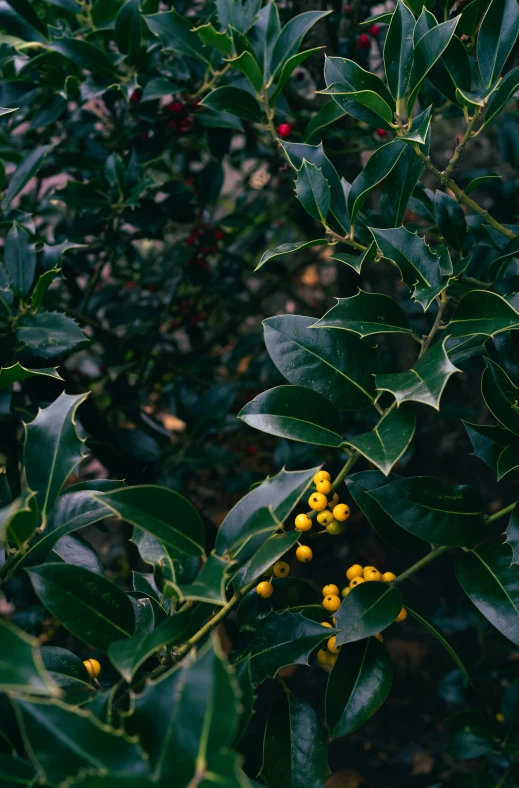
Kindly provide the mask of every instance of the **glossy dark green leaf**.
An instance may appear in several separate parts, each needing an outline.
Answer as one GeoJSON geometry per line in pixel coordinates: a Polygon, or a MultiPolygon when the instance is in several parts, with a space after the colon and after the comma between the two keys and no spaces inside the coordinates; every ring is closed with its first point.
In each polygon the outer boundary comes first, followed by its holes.
{"type": "Polygon", "coordinates": [[[400,528],[369,494],[369,491],[377,489],[399,477],[393,473],[386,477],[379,471],[363,471],[346,477],[346,485],[350,494],[379,537],[393,548],[402,552],[409,553],[416,552],[423,548],[425,542],[400,528]]]}
{"type": "Polygon", "coordinates": [[[71,353],[88,344],[90,340],[85,336],[76,321],[64,314],[51,312],[40,312],[36,314],[26,313],[18,322],[16,332],[17,339],[28,348],[32,355],[43,358],[54,358],[71,353]]]}
{"type": "Polygon", "coordinates": [[[419,537],[437,545],[458,546],[472,546],[483,539],[485,531],[480,494],[474,488],[463,485],[449,485],[431,477],[420,476],[408,478],[401,478],[369,493],[389,516],[402,528],[419,537]]]}
{"type": "Polygon", "coordinates": [[[54,785],[76,774],[82,769],[89,770],[94,774],[107,772],[113,776],[124,775],[145,776],[148,770],[137,743],[123,733],[99,722],[91,713],[68,706],[58,701],[50,702],[17,699],[13,703],[27,749],[42,778],[54,785]]]}
{"type": "Polygon", "coordinates": [[[173,8],[169,11],[156,13],[143,17],[150,31],[158,37],[165,51],[174,51],[210,65],[209,53],[193,28],[192,23],[189,17],[184,17],[173,8]]]}
{"type": "Polygon", "coordinates": [[[393,120],[393,113],[389,104],[375,92],[371,90],[357,90],[352,91],[347,84],[334,82],[321,92],[334,98],[339,97],[343,100],[345,106],[348,106],[349,102],[354,102],[365,107],[372,113],[389,125],[393,120]]]}
{"type": "Polygon", "coordinates": [[[342,441],[342,435],[336,431],[341,429],[341,420],[339,412],[333,407],[327,399],[316,392],[302,386],[280,386],[262,393],[244,407],[238,415],[248,425],[264,432],[293,440],[314,444],[338,447],[342,441]]]}
{"type": "Polygon", "coordinates": [[[362,726],[380,707],[386,699],[391,689],[393,674],[391,660],[384,646],[373,636],[364,640],[347,644],[341,648],[329,677],[326,690],[326,720],[332,739],[347,735],[362,726]]]}
{"type": "Polygon", "coordinates": [[[17,14],[19,14],[22,18],[26,22],[45,37],[48,35],[47,26],[38,14],[30,0],[8,0],[9,4],[17,14]]]}
{"type": "Polygon", "coordinates": [[[167,545],[193,556],[199,556],[203,553],[205,538],[203,523],[200,516],[191,503],[175,491],[154,485],[139,485],[134,487],[123,487],[107,493],[96,493],[93,497],[109,508],[122,519],[136,527],[151,534],[167,545]]]}
{"type": "Polygon", "coordinates": [[[475,178],[471,180],[464,190],[465,194],[469,195],[473,191],[497,179],[499,179],[503,176],[493,173],[492,174],[480,176],[475,178]]]}
{"type": "Polygon", "coordinates": [[[303,159],[302,167],[297,171],[297,178],[295,184],[295,192],[303,207],[310,216],[320,222],[324,222],[328,214],[330,206],[330,187],[321,169],[303,159]]]}
{"type": "Polygon", "coordinates": [[[415,142],[422,146],[425,145],[430,136],[430,129],[432,118],[432,105],[414,118],[412,128],[404,133],[404,134],[398,137],[399,140],[415,148],[415,142]]]}
{"type": "Polygon", "coordinates": [[[181,598],[212,603],[216,605],[224,605],[227,600],[225,594],[225,589],[228,582],[228,575],[232,568],[232,563],[226,558],[218,555],[212,552],[208,557],[195,580],[190,584],[179,584],[178,588],[181,598]]]}
{"type": "Polygon", "coordinates": [[[127,682],[131,682],[135,667],[135,656],[138,652],[141,645],[152,632],[154,625],[154,617],[152,604],[150,599],[143,598],[139,599],[133,599],[135,615],[135,628],[132,637],[114,641],[108,646],[108,652],[111,662],[127,682]]]}
{"type": "Polygon", "coordinates": [[[435,211],[436,219],[440,233],[448,244],[461,253],[462,252],[467,230],[465,215],[461,206],[454,198],[443,192],[437,189],[435,197],[435,211]]]}
{"type": "Polygon", "coordinates": [[[0,782],[4,788],[18,788],[21,786],[33,786],[37,778],[37,774],[31,763],[14,754],[0,753],[0,782]]]}
{"type": "Polygon", "coordinates": [[[396,165],[405,148],[405,144],[397,139],[382,146],[374,152],[363,169],[353,182],[348,197],[348,208],[350,219],[352,223],[372,190],[388,176],[396,165]]]}
{"type": "Polygon", "coordinates": [[[339,83],[346,91],[342,93],[331,92],[332,98],[341,109],[361,121],[376,127],[389,128],[387,122],[365,104],[357,101],[351,94],[361,91],[366,91],[379,96],[382,102],[389,106],[393,110],[394,104],[391,94],[381,79],[374,74],[364,69],[352,60],[336,57],[327,57],[325,62],[324,75],[327,88],[339,83]]]}
{"type": "Polygon", "coordinates": [[[460,761],[471,760],[490,755],[494,747],[493,737],[490,731],[481,725],[473,724],[469,722],[458,729],[450,736],[445,745],[445,750],[448,755],[453,758],[460,761]]]}
{"type": "MultiPolygon", "coordinates": [[[[329,185],[331,197],[330,206],[330,216],[335,219],[338,229],[348,233],[350,227],[343,185],[335,168],[325,154],[321,142],[318,146],[284,141],[280,143],[293,167],[298,171],[301,167],[304,159],[321,169],[329,185]]],[[[329,218],[328,223],[331,223],[329,218]]]]}
{"type": "Polygon", "coordinates": [[[450,376],[459,371],[450,361],[444,347],[444,342],[438,342],[427,350],[417,361],[410,371],[399,373],[377,374],[375,378],[377,389],[384,391],[388,391],[394,395],[398,405],[408,401],[420,402],[439,410],[441,397],[450,376]]]}
{"type": "Polygon", "coordinates": [[[331,13],[331,11],[307,11],[292,17],[281,30],[272,49],[272,53],[270,61],[270,75],[275,76],[282,68],[287,61],[298,52],[304,37],[308,31],[314,25],[321,19],[331,13]]]}
{"type": "Polygon", "coordinates": [[[355,449],[387,476],[411,443],[416,427],[416,421],[414,413],[408,405],[390,410],[373,430],[343,441],[355,449]]]}
{"type": "Polygon", "coordinates": [[[473,447],[473,454],[498,473],[499,461],[505,449],[512,446],[516,452],[519,451],[519,436],[499,426],[473,424],[464,421],[463,423],[473,447]]]}
{"type": "Polygon", "coordinates": [[[233,585],[238,590],[262,575],[278,560],[283,557],[285,553],[293,547],[299,538],[299,534],[296,530],[287,532],[274,534],[262,544],[260,548],[244,566],[240,568],[233,578],[233,585]]]}
{"type": "Polygon", "coordinates": [[[230,511],[219,528],[216,541],[216,552],[221,555],[232,552],[233,556],[238,552],[242,551],[252,537],[262,533],[268,538],[287,517],[308,489],[313,477],[319,468],[315,467],[307,470],[287,472],[283,469],[275,476],[265,481],[242,498],[230,511]]]}
{"type": "Polygon", "coordinates": [[[69,395],[62,393],[50,406],[40,411],[34,420],[26,426],[26,438],[24,452],[24,460],[29,488],[38,494],[37,502],[41,513],[45,517],[51,510],[68,477],[81,460],[84,441],[78,437],[76,429],[76,417],[77,409],[86,398],[87,394],[69,395]]]}
{"type": "Polygon", "coordinates": [[[384,63],[388,85],[392,95],[397,101],[405,95],[410,79],[414,57],[413,35],[415,26],[414,16],[402,0],[398,0],[386,37],[384,47],[384,63]]]}
{"type": "Polygon", "coordinates": [[[22,161],[11,176],[7,190],[2,202],[2,210],[7,209],[12,201],[26,185],[33,176],[37,173],[49,151],[53,149],[54,145],[44,145],[36,148],[22,161]]]}
{"type": "Polygon", "coordinates": [[[62,37],[53,41],[50,48],[58,53],[81,69],[86,69],[92,73],[100,77],[107,82],[117,81],[117,77],[113,63],[105,50],[87,41],[77,38],[62,37]]]}
{"type": "Polygon", "coordinates": [[[484,13],[488,5],[488,0],[471,0],[463,9],[459,25],[460,31],[468,36],[474,36],[484,13]]]}
{"type": "Polygon", "coordinates": [[[116,43],[119,51],[127,56],[127,60],[130,65],[134,65],[138,58],[141,42],[141,27],[140,0],[126,0],[117,14],[115,21],[115,26],[114,30],[116,43]]]}
{"type": "Polygon", "coordinates": [[[456,308],[448,325],[448,336],[457,337],[476,335],[494,336],[502,332],[519,327],[519,314],[509,302],[502,295],[485,290],[473,290],[466,294],[456,308]]]}
{"type": "Polygon", "coordinates": [[[0,525],[0,531],[3,541],[11,541],[23,550],[25,543],[34,535],[39,524],[38,509],[36,498],[36,493],[28,491],[22,494],[18,502],[13,503],[8,509],[7,515],[0,525]],[[8,540],[6,540],[4,531],[6,531],[8,540]]]}
{"type": "Polygon", "coordinates": [[[0,661],[2,668],[0,675],[0,691],[16,695],[28,695],[55,696],[60,694],[59,689],[45,668],[41,657],[38,641],[7,621],[0,619],[0,661]]]}
{"type": "Polygon", "coordinates": [[[293,55],[285,61],[278,77],[276,77],[276,88],[271,99],[271,105],[275,102],[285,86],[293,72],[308,58],[324,49],[324,46],[320,46],[305,50],[293,55]]]}
{"type": "Polygon", "coordinates": [[[319,246],[328,246],[328,241],[325,239],[317,239],[312,241],[297,242],[291,243],[285,243],[268,250],[264,253],[255,269],[255,271],[259,270],[265,263],[274,258],[299,251],[310,247],[319,246]]]}
{"type": "Polygon", "coordinates": [[[415,618],[428,632],[433,635],[449,654],[452,658],[458,667],[468,680],[472,683],[469,675],[463,663],[458,655],[446,640],[441,633],[432,623],[428,621],[415,611],[414,611],[406,605],[406,608],[409,614],[415,618]]]}
{"type": "Polygon", "coordinates": [[[73,534],[69,534],[61,537],[54,546],[46,562],[55,562],[61,560],[66,563],[80,566],[103,575],[103,567],[100,559],[94,548],[82,537],[73,534]]]}
{"type": "Polygon", "coordinates": [[[457,579],[465,592],[478,609],[498,631],[515,644],[519,646],[519,566],[511,563],[512,551],[509,545],[494,543],[486,543],[475,550],[458,554],[455,567],[457,579]]]}
{"type": "Polygon", "coordinates": [[[322,788],[329,771],[327,760],[327,745],[326,736],[317,715],[311,706],[285,687],[283,693],[270,708],[263,743],[263,763],[260,774],[268,788],[322,788]]]}
{"type": "Polygon", "coordinates": [[[52,269],[44,272],[38,279],[31,295],[31,303],[35,311],[39,311],[48,290],[53,281],[54,281],[59,277],[61,273],[60,269],[52,269]]]}
{"type": "Polygon", "coordinates": [[[305,142],[309,142],[317,133],[327,126],[335,122],[345,115],[346,111],[334,101],[329,101],[321,107],[318,111],[309,121],[304,131],[304,135],[305,142]]]}
{"type": "Polygon", "coordinates": [[[97,648],[107,649],[111,642],[118,639],[132,637],[135,625],[135,614],[130,600],[120,588],[104,577],[81,567],[67,564],[53,564],[49,563],[27,570],[34,589],[43,605],[61,622],[63,626],[83,642],[97,648]]]}
{"type": "Polygon", "coordinates": [[[317,330],[311,329],[314,318],[292,315],[282,315],[264,320],[265,343],[270,356],[281,373],[292,383],[310,388],[326,397],[340,410],[352,410],[368,406],[374,399],[374,373],[377,367],[377,351],[349,332],[341,332],[327,329],[317,330]]]}
{"type": "Polygon", "coordinates": [[[239,693],[234,671],[230,668],[215,638],[197,656],[196,662],[185,660],[156,681],[147,685],[143,692],[135,697],[133,713],[127,719],[127,728],[131,733],[139,735],[141,744],[149,757],[150,773],[154,781],[187,786],[197,773],[211,772],[221,750],[231,744],[238,729],[239,717],[239,693]]]}
{"type": "MultiPolygon", "coordinates": [[[[381,188],[381,210],[389,227],[398,227],[402,224],[404,215],[412,195],[423,169],[423,163],[411,146],[407,145],[405,149],[391,173],[391,177],[383,182],[381,188]]],[[[429,147],[426,141],[424,151],[427,156],[429,147]]]]}
{"type": "Polygon", "coordinates": [[[487,9],[480,26],[477,41],[477,60],[480,73],[485,85],[492,85],[501,75],[502,70],[519,34],[519,8],[517,0],[492,0],[487,9]]]}
{"type": "Polygon", "coordinates": [[[350,592],[345,598],[335,615],[336,625],[339,630],[336,641],[337,645],[359,641],[370,636],[381,632],[395,620],[402,608],[402,595],[398,589],[381,582],[371,581],[355,587],[350,592]]]}
{"type": "Polygon", "coordinates": [[[6,270],[12,286],[15,291],[23,296],[28,293],[32,285],[34,277],[36,264],[36,254],[34,245],[30,239],[29,233],[20,225],[14,222],[6,237],[4,250],[6,270]]]}
{"type": "Polygon", "coordinates": [[[481,389],[486,404],[492,414],[501,425],[519,436],[519,414],[517,406],[519,391],[505,371],[498,364],[485,357],[486,368],[481,379],[481,389]]]}
{"type": "MultiPolygon", "coordinates": [[[[484,126],[492,120],[504,109],[507,103],[519,88],[519,66],[509,72],[501,81],[496,91],[492,93],[484,120],[484,126]]],[[[500,176],[491,176],[495,178],[500,176]]]]}
{"type": "Polygon", "coordinates": [[[260,123],[264,120],[260,106],[256,99],[248,92],[240,88],[232,86],[224,86],[215,89],[204,98],[202,104],[208,108],[218,112],[228,112],[242,119],[247,121],[260,123]]]}
{"type": "Polygon", "coordinates": [[[247,78],[256,92],[260,94],[263,84],[263,75],[254,57],[249,51],[245,50],[238,56],[228,60],[231,66],[242,72],[247,78]]]}
{"type": "MultiPolygon", "coordinates": [[[[168,547],[149,532],[134,528],[131,541],[135,544],[143,561],[153,566],[155,570],[155,575],[159,571],[161,579],[176,582],[176,573],[173,558],[175,552],[174,548],[168,547]]],[[[193,557],[196,563],[198,558],[193,557]]]]}
{"type": "Polygon", "coordinates": [[[46,669],[54,682],[60,689],[62,693],[61,700],[71,705],[82,705],[92,699],[96,692],[84,664],[79,657],[66,649],[54,646],[42,646],[41,651],[41,656],[46,669]]]}
{"type": "Polygon", "coordinates": [[[375,334],[386,333],[412,333],[407,317],[398,303],[391,297],[378,293],[370,293],[360,290],[355,296],[348,298],[337,298],[337,304],[324,315],[320,320],[313,324],[311,328],[328,328],[343,329],[357,334],[362,338],[375,334]]]}
{"type": "Polygon", "coordinates": [[[261,598],[254,588],[242,598],[237,611],[237,625],[240,630],[254,632],[258,626],[258,622],[272,611],[283,611],[288,609],[300,611],[307,610],[311,607],[319,612],[320,620],[328,619],[328,615],[321,606],[322,598],[308,582],[296,577],[280,578],[275,578],[271,580],[274,590],[272,596],[267,599],[261,598]]]}
{"type": "Polygon", "coordinates": [[[233,48],[232,38],[225,32],[219,32],[211,23],[207,23],[193,29],[197,34],[204,45],[213,47],[228,57],[232,56],[233,48]]]}
{"type": "Polygon", "coordinates": [[[253,24],[259,14],[261,4],[260,0],[245,0],[245,3],[240,0],[216,0],[215,3],[220,24],[224,28],[231,26],[241,33],[246,33],[253,24]]]}
{"type": "Polygon", "coordinates": [[[515,445],[509,445],[504,447],[498,459],[497,466],[497,480],[499,481],[511,472],[516,471],[519,467],[519,447],[515,445]]]}
{"type": "Polygon", "coordinates": [[[411,113],[424,79],[449,45],[459,20],[459,16],[432,27],[420,37],[414,47],[414,62],[411,80],[411,89],[408,101],[408,112],[411,113]]]}
{"type": "Polygon", "coordinates": [[[506,542],[510,547],[512,551],[512,558],[511,563],[515,565],[519,565],[519,506],[516,504],[510,516],[510,520],[505,533],[506,538],[506,542]]]}
{"type": "Polygon", "coordinates": [[[425,312],[442,287],[440,259],[418,235],[410,232],[403,227],[391,229],[381,229],[369,228],[380,251],[386,258],[393,261],[399,269],[403,280],[412,292],[413,298],[421,304],[425,312]]]}
{"type": "Polygon", "coordinates": [[[251,679],[254,685],[259,684],[268,678],[274,677],[282,667],[298,664],[309,665],[309,655],[323,640],[328,638],[336,631],[324,627],[320,624],[305,617],[300,613],[287,612],[272,612],[258,622],[250,652],[251,679]]]}

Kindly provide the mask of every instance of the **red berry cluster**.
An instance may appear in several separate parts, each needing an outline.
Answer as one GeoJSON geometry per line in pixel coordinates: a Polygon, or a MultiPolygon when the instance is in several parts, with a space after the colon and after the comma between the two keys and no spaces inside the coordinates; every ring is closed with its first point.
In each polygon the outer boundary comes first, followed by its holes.
{"type": "Polygon", "coordinates": [[[196,111],[200,108],[201,101],[198,97],[192,100],[185,102],[178,100],[172,101],[165,105],[165,112],[169,119],[167,123],[168,128],[172,130],[178,134],[182,134],[190,131],[194,124],[194,119],[191,112],[196,111]]]}
{"type": "Polygon", "coordinates": [[[205,322],[207,318],[207,314],[202,311],[198,311],[198,306],[196,300],[192,298],[182,298],[173,308],[173,315],[170,321],[171,328],[175,329],[185,325],[197,328],[201,327],[205,322]]]}
{"type": "Polygon", "coordinates": [[[291,134],[293,129],[293,125],[288,123],[281,123],[277,128],[277,132],[280,138],[287,139],[291,134]]]}
{"type": "Polygon", "coordinates": [[[224,240],[225,234],[221,228],[205,225],[193,228],[185,243],[190,247],[193,247],[193,254],[188,264],[200,271],[209,271],[209,265],[206,257],[217,252],[219,242],[224,240]]]}

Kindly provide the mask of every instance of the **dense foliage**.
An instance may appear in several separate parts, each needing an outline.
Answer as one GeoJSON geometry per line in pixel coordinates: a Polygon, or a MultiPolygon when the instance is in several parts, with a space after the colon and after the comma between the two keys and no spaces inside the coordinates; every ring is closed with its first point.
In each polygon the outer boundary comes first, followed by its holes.
{"type": "Polygon", "coordinates": [[[380,763],[367,765],[375,784],[517,786],[516,760],[519,749],[519,511],[516,507],[519,472],[519,269],[517,178],[518,0],[355,2],[316,8],[256,0],[169,4],[151,0],[8,0],[0,4],[0,137],[3,261],[0,265],[0,712],[0,785],[204,787],[320,788],[329,775],[345,786],[352,755],[399,731],[391,684],[411,710],[397,748],[416,770],[386,775],[380,763]],[[397,628],[429,643],[433,667],[421,675],[398,660],[397,628]],[[434,766],[420,767],[406,744],[434,729],[434,766]],[[427,694],[438,695],[429,726],[419,733],[427,694]]]}

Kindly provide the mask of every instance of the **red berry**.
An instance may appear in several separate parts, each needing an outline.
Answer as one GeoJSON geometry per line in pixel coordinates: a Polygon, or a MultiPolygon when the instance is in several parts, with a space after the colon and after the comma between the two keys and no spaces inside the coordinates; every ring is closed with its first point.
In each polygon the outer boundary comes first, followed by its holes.
{"type": "Polygon", "coordinates": [[[135,89],[130,96],[129,100],[131,104],[139,102],[142,96],[142,91],[139,89],[135,89]]]}
{"type": "Polygon", "coordinates": [[[382,128],[378,128],[376,131],[377,136],[381,138],[385,138],[387,135],[387,130],[386,130],[382,128]]]}
{"type": "Polygon", "coordinates": [[[125,289],[131,290],[135,288],[136,286],[136,284],[134,280],[131,280],[127,282],[124,284],[125,289]]]}
{"type": "Polygon", "coordinates": [[[380,30],[380,26],[376,24],[374,24],[369,28],[369,32],[371,36],[375,38],[379,36],[380,30]]]}
{"type": "Polygon", "coordinates": [[[218,241],[222,240],[225,238],[225,234],[221,229],[217,228],[216,228],[214,232],[214,238],[218,241]]]}
{"type": "Polygon", "coordinates": [[[196,236],[192,235],[186,239],[186,244],[189,246],[194,246],[196,241],[196,236]]]}
{"type": "Polygon", "coordinates": [[[370,39],[368,35],[366,34],[361,34],[358,39],[357,44],[357,48],[362,49],[369,49],[371,45],[370,39]]]}
{"type": "Polygon", "coordinates": [[[165,107],[165,109],[168,113],[176,115],[182,115],[184,111],[184,105],[179,101],[173,101],[168,103],[165,107]]]}
{"type": "Polygon", "coordinates": [[[187,116],[180,121],[180,125],[179,126],[180,132],[185,132],[189,131],[192,127],[194,122],[193,118],[191,116],[187,116]]]}
{"type": "Polygon", "coordinates": [[[291,125],[287,123],[281,123],[277,128],[277,132],[280,137],[284,139],[289,137],[291,133],[292,129],[291,125]]]}
{"type": "Polygon", "coordinates": [[[343,7],[343,12],[346,14],[350,14],[354,11],[353,6],[348,4],[343,7]]]}
{"type": "Polygon", "coordinates": [[[258,450],[258,447],[254,445],[251,445],[247,446],[247,453],[252,456],[256,454],[258,450]]]}

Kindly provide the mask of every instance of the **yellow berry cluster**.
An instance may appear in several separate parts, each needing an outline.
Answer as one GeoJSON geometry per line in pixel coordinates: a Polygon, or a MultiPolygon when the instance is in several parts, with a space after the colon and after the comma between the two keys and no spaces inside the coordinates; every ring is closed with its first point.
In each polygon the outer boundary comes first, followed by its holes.
{"type": "MultiPolygon", "coordinates": [[[[268,576],[272,577],[272,575],[279,578],[287,577],[290,571],[290,567],[288,563],[284,561],[277,561],[265,574],[268,576]]],[[[263,598],[266,599],[272,596],[274,589],[272,583],[269,581],[261,581],[256,587],[257,594],[263,598]]]]}
{"type": "MultiPolygon", "coordinates": [[[[320,470],[316,473],[313,479],[315,487],[308,500],[308,504],[313,511],[317,513],[317,522],[324,527],[330,535],[339,535],[345,527],[341,524],[349,518],[350,512],[348,505],[340,503],[338,494],[334,493],[330,496],[332,489],[331,477],[329,472],[320,470]]],[[[295,528],[300,531],[309,531],[312,527],[312,518],[306,514],[301,513],[295,519],[295,528]]]]}
{"type": "MultiPolygon", "coordinates": [[[[318,662],[323,665],[333,666],[336,660],[339,648],[336,644],[336,636],[331,636],[328,640],[326,649],[323,648],[318,650],[317,656],[318,662]]],[[[331,628],[332,626],[329,622],[325,621],[320,624],[325,627],[331,628]]],[[[335,619],[332,619],[334,623],[335,625],[335,619]]],[[[332,586],[332,588],[336,588],[336,586],[332,586]]],[[[330,588],[328,586],[324,588],[330,588]]]]}
{"type": "MultiPolygon", "coordinates": [[[[351,589],[365,582],[374,581],[389,583],[396,579],[396,575],[389,571],[382,573],[374,566],[367,566],[363,567],[357,563],[348,568],[346,572],[346,578],[350,581],[348,586],[342,589],[341,595],[345,597],[350,593],[351,589]]],[[[398,622],[405,620],[407,617],[407,610],[403,607],[395,620],[398,622]]]]}

